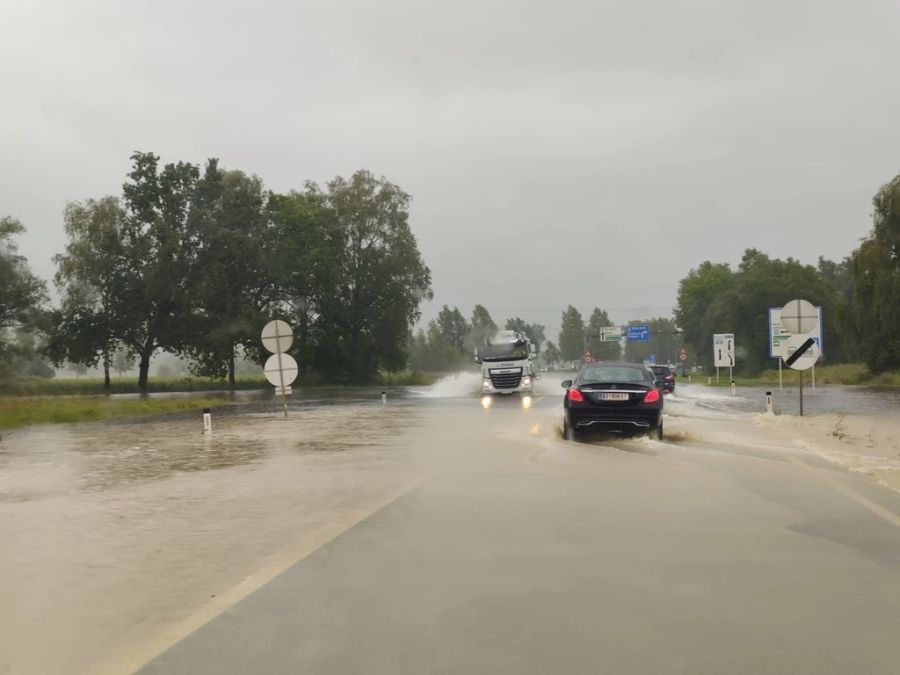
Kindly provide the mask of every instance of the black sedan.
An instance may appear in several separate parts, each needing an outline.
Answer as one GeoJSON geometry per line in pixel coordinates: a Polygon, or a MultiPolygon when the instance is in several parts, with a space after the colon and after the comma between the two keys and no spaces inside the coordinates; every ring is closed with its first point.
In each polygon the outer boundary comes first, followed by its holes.
{"type": "Polygon", "coordinates": [[[675,372],[668,366],[651,365],[647,367],[656,377],[657,386],[665,393],[674,393],[675,387],[675,372]]]}
{"type": "Polygon", "coordinates": [[[562,381],[562,386],[567,390],[564,400],[564,435],[567,440],[574,440],[585,431],[602,431],[619,434],[652,433],[659,439],[663,439],[663,398],[652,373],[642,364],[610,362],[584,364],[575,380],[562,381]]]}

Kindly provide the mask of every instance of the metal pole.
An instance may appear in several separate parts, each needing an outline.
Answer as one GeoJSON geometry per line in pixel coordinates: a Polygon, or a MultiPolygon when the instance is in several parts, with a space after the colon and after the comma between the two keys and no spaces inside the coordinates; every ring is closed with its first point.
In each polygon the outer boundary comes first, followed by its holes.
{"type": "Polygon", "coordinates": [[[783,381],[782,366],[782,362],[781,358],[778,359],[779,381],[779,390],[783,392],[783,381]]]}
{"type": "Polygon", "coordinates": [[[812,380],[812,391],[815,392],[816,386],[816,384],[815,365],[813,365],[812,368],[812,372],[811,376],[812,380]]]}
{"type": "Polygon", "coordinates": [[[282,363],[282,355],[280,341],[280,337],[278,329],[278,325],[276,322],[275,327],[275,332],[276,344],[279,351],[277,352],[279,373],[279,379],[281,387],[281,391],[283,402],[284,417],[288,418],[288,409],[285,388],[283,364],[282,363]]]}
{"type": "Polygon", "coordinates": [[[804,380],[803,371],[799,371],[799,390],[800,412],[800,416],[804,416],[804,407],[803,388],[804,380]]]}
{"type": "Polygon", "coordinates": [[[720,383],[719,368],[718,366],[716,369],[716,375],[717,385],[721,384],[720,383]]]}

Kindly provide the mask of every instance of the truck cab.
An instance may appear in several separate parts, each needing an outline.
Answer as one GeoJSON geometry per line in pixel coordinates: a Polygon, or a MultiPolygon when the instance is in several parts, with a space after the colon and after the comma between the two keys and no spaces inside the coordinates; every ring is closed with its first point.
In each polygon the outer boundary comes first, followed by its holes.
{"type": "Polygon", "coordinates": [[[524,334],[513,331],[503,331],[492,341],[476,349],[475,356],[476,362],[481,365],[482,377],[482,395],[531,394],[535,377],[534,361],[535,357],[535,347],[524,334]]]}

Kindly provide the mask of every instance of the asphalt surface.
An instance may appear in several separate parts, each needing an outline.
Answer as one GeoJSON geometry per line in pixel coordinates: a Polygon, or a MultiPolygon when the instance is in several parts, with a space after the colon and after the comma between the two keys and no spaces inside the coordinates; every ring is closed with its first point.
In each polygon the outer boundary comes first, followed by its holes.
{"type": "Polygon", "coordinates": [[[558,398],[538,401],[528,417],[512,407],[485,412],[470,404],[429,407],[421,443],[423,478],[417,485],[305,557],[146,664],[142,674],[312,673],[325,675],[425,673],[692,673],[900,673],[900,496],[815,459],[768,449],[738,448],[688,440],[663,443],[640,441],[566,444],[535,422],[558,406],[558,398]]]}

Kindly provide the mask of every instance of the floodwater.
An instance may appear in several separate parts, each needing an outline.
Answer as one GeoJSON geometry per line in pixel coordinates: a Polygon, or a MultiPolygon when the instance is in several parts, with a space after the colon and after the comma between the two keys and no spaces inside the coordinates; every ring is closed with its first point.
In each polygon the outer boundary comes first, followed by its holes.
{"type": "MultiPolygon", "coordinates": [[[[560,381],[567,376],[550,373],[538,380],[533,409],[524,409],[519,398],[500,399],[491,410],[482,410],[477,396],[478,378],[463,373],[428,388],[389,389],[387,406],[376,389],[338,390],[291,398],[289,419],[282,418],[279,401],[256,395],[214,413],[213,435],[204,435],[199,411],[134,421],[36,427],[4,434],[0,444],[0,675],[93,672],[109,655],[139,648],[143,641],[225,590],[234,587],[310,532],[363,512],[412,482],[440,469],[442,462],[462,462],[468,453],[483,453],[485,439],[522,458],[559,447],[560,381]]],[[[716,421],[749,418],[765,406],[757,390],[741,390],[736,398],[721,390],[683,385],[667,404],[672,423],[680,423],[687,431],[669,428],[675,438],[686,438],[716,421]]],[[[898,393],[824,386],[806,401],[810,411],[855,411],[891,416],[897,412],[898,393]]],[[[609,441],[613,446],[651,456],[673,446],[644,441],[609,441]]],[[[789,410],[787,393],[776,400],[789,410]]]]}

